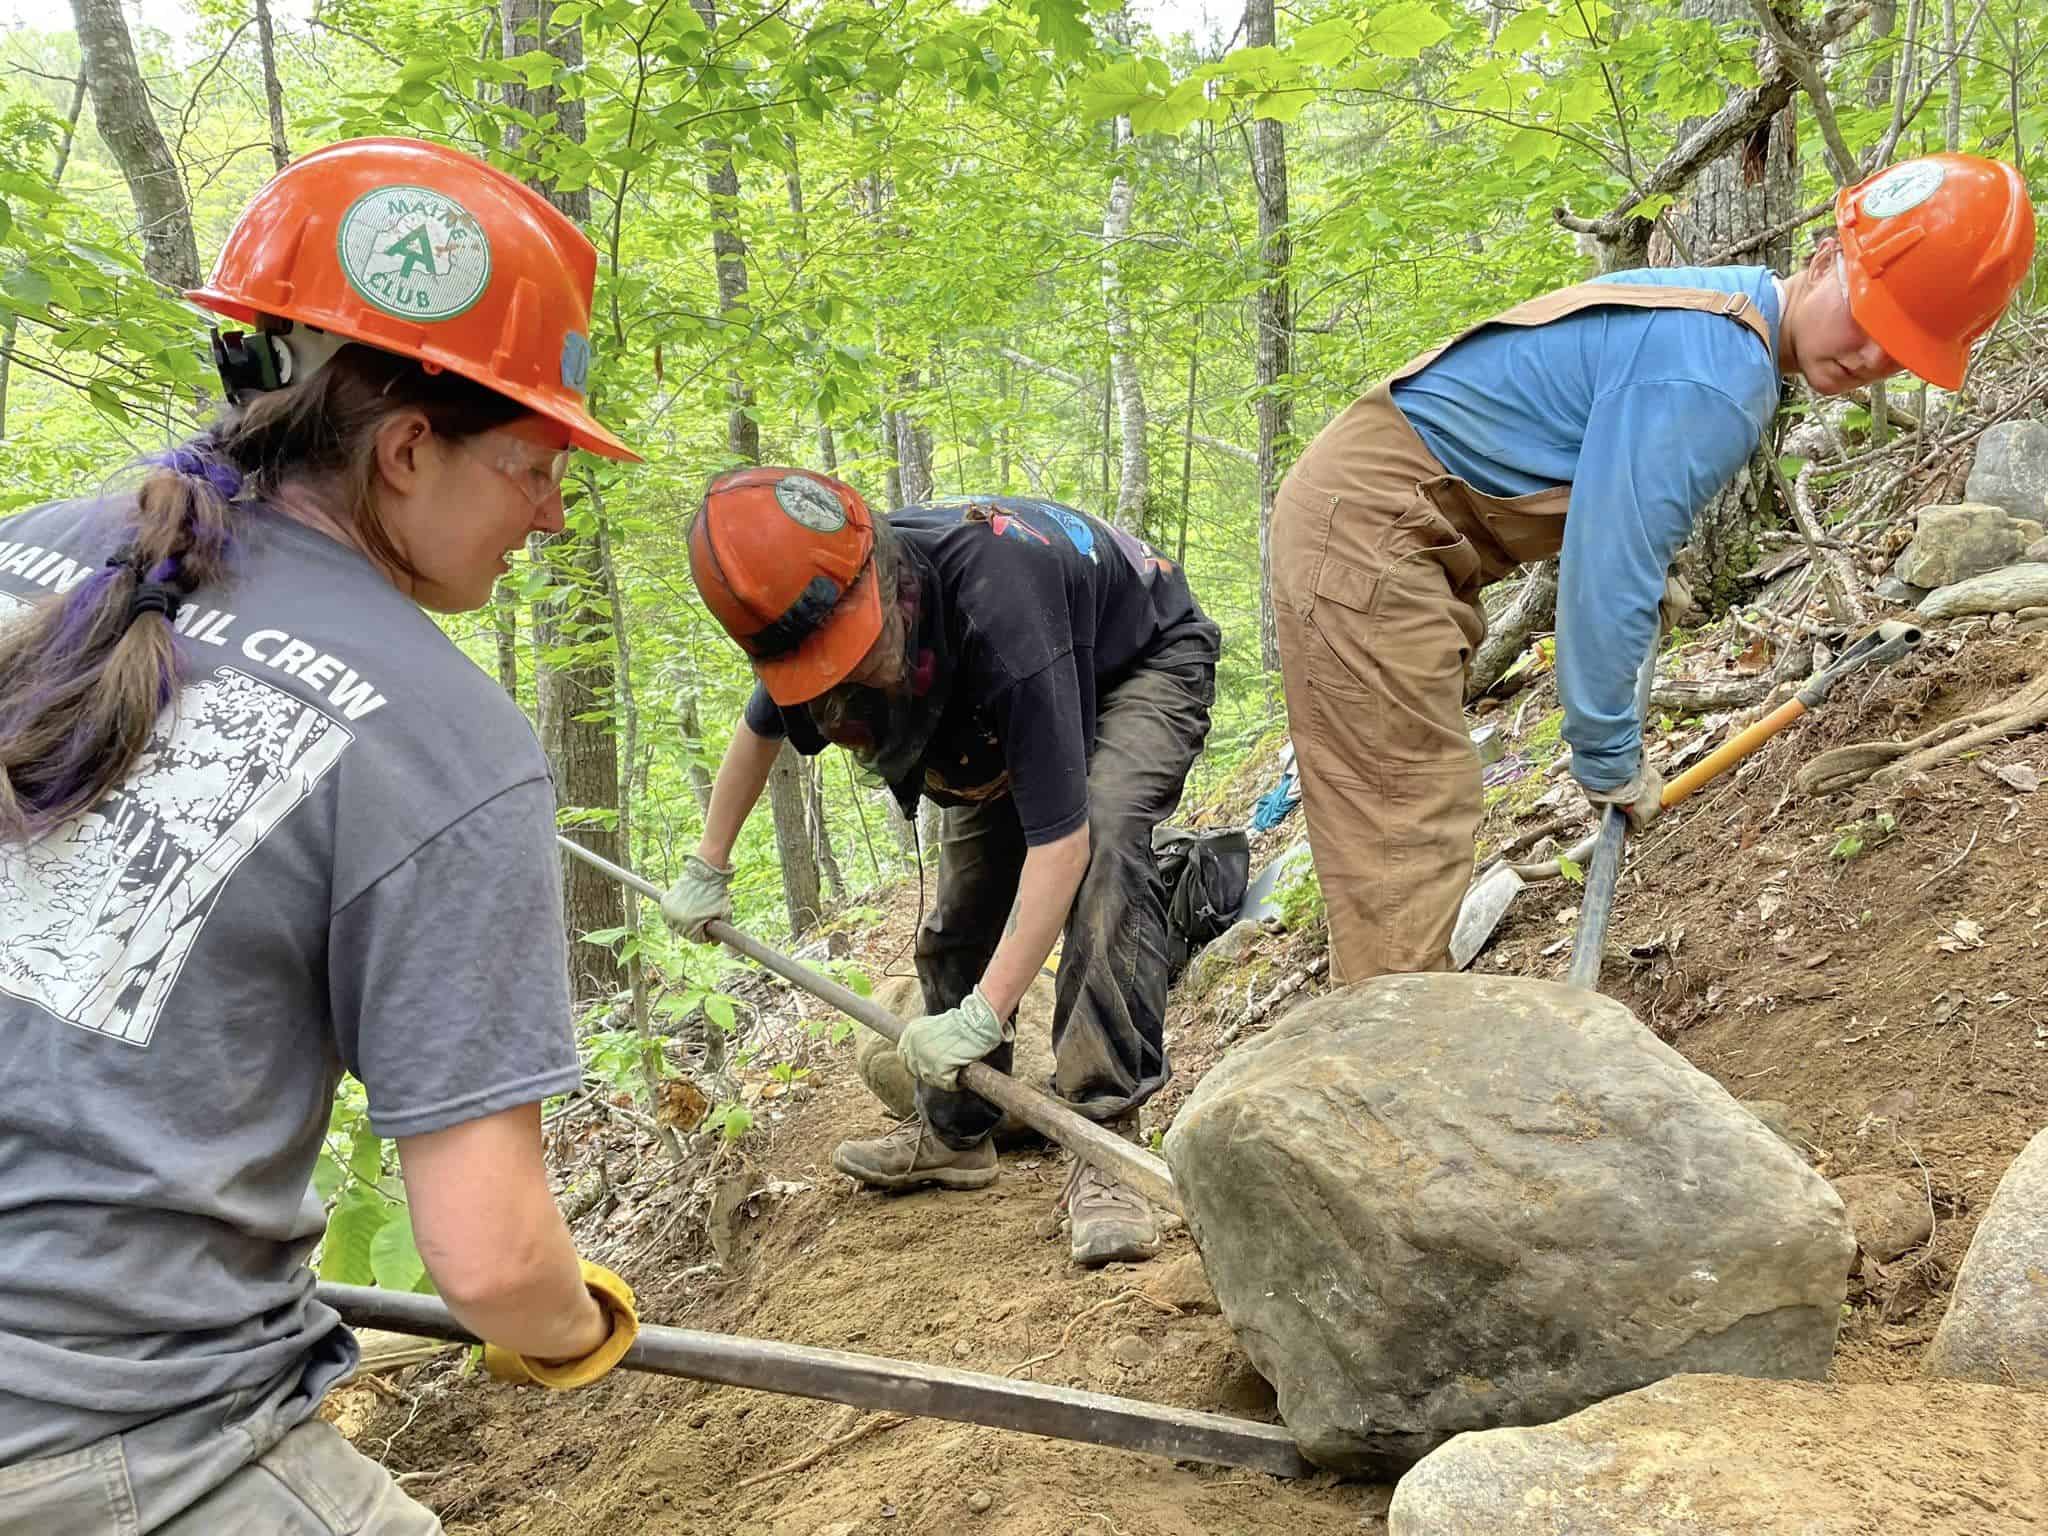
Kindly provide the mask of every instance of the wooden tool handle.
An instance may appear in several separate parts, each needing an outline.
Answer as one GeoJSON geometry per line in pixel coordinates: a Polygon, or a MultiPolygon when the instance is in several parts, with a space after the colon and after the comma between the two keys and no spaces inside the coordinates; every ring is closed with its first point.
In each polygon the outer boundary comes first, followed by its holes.
{"type": "Polygon", "coordinates": [[[1806,713],[1806,706],[1795,696],[1717,749],[1664,787],[1660,801],[1662,809],[1670,809],[1752,754],[1773,737],[1806,713]]]}
{"type": "MultiPolygon", "coordinates": [[[[1163,1160],[1008,1075],[977,1061],[960,1070],[960,1085],[1016,1117],[1084,1161],[1116,1177],[1175,1214],[1183,1214],[1170,1171],[1163,1160]]],[[[718,919],[706,924],[709,936],[830,1005],[894,1043],[902,1034],[903,1022],[881,1005],[718,919]]],[[[637,875],[564,837],[559,839],[564,849],[629,888],[658,902],[662,891],[637,875]]]]}

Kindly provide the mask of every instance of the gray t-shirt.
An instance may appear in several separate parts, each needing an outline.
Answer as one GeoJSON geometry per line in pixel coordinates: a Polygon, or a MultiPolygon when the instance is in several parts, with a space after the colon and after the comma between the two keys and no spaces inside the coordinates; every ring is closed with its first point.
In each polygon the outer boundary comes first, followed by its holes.
{"type": "MultiPolygon", "coordinates": [[[[306,1259],[324,1224],[309,1181],[342,1069],[366,1084],[373,1129],[392,1138],[431,1132],[572,1089],[580,1076],[571,1030],[552,791],[543,753],[518,707],[356,551],[258,507],[230,584],[189,598],[176,622],[193,673],[129,781],[91,810],[28,845],[0,843],[0,1465],[63,1452],[177,1408],[304,1373],[310,1404],[353,1355],[335,1314],[315,1301],[306,1259]]],[[[120,543],[123,502],[51,505],[0,523],[0,624],[28,602],[88,578],[120,543]]]]}

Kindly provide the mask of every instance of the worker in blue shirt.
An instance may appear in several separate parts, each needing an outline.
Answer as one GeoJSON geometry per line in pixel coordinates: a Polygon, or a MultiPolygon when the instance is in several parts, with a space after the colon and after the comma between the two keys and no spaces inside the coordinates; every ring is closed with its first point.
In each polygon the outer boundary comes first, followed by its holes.
{"type": "Polygon", "coordinates": [[[1757,266],[1616,272],[1512,308],[1415,360],[1352,405],[1316,437],[1279,487],[1271,528],[1273,598],[1289,718],[1312,849],[1329,917],[1333,973],[1339,980],[1445,968],[1480,813],[1480,768],[1462,717],[1463,685],[1486,625],[1478,594],[1521,564],[1562,553],[1556,624],[1558,678],[1573,774],[1593,803],[1622,805],[1637,829],[1656,815],[1663,785],[1643,754],[1633,681],[1655,638],[1666,575],[1698,513],[1765,441],[1784,375],[1802,375],[1817,394],[1839,394],[1907,368],[1945,389],[1960,385],[1972,342],[1989,329],[2022,281],[2034,251],[2034,214],[2017,171],[1978,157],[1940,153],[1887,168],[1837,197],[1836,230],[1789,279],[1757,266]]]}

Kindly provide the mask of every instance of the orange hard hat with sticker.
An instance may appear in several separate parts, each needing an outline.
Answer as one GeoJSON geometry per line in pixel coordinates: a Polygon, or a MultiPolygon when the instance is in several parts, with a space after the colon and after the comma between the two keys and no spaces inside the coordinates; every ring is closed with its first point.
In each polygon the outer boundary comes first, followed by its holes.
{"type": "Polygon", "coordinates": [[[875,519],[854,488],[830,476],[783,467],[753,467],[721,474],[711,482],[687,538],[693,581],[714,617],[749,657],[761,682],[778,705],[805,704],[836,686],[862,662],[882,630],[883,613],[873,560],[875,519]]]}
{"type": "Polygon", "coordinates": [[[2035,249],[2035,216],[2020,172],[2007,164],[1972,155],[1939,153],[1901,162],[1837,193],[1836,216],[1852,315],[1865,332],[1911,372],[1947,390],[1961,386],[1973,342],[1990,329],[2023,281],[2035,249]]]}
{"type": "Polygon", "coordinates": [[[596,250],[571,220],[519,180],[453,148],[414,139],[368,138],[330,144],[292,161],[259,191],[228,234],[207,284],[186,295],[195,303],[249,325],[271,316],[412,358],[489,387],[568,429],[573,445],[616,460],[639,457],[589,413],[585,400],[591,357],[589,326],[596,268],[596,250]]]}

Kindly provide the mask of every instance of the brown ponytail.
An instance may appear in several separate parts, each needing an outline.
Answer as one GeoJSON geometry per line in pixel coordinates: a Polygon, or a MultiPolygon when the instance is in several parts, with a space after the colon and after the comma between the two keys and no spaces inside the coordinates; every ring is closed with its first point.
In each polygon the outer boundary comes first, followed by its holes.
{"type": "Polygon", "coordinates": [[[90,807],[127,778],[186,674],[172,622],[182,598],[227,577],[239,537],[257,502],[287,482],[302,484],[353,529],[373,558],[392,570],[411,572],[375,513],[375,433],[385,419],[406,408],[423,412],[437,435],[456,441],[518,419],[526,408],[455,374],[429,373],[414,359],[350,344],[300,384],[252,396],[192,442],[149,460],[119,547],[93,576],[0,629],[0,841],[30,840],[90,807]]]}

